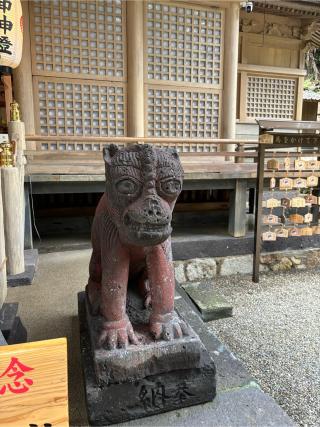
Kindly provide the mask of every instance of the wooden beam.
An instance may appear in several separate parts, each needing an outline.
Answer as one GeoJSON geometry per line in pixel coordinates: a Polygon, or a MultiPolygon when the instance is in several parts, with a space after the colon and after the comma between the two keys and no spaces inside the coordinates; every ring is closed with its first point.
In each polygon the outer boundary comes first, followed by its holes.
{"type": "Polygon", "coordinates": [[[26,140],[28,141],[32,140],[46,142],[65,142],[94,143],[94,142],[103,144],[110,143],[134,143],[138,142],[160,144],[172,143],[173,144],[200,144],[198,145],[210,144],[217,145],[222,144],[226,145],[231,144],[245,144],[247,143],[254,144],[258,142],[253,140],[231,139],[218,139],[174,138],[144,137],[99,137],[67,136],[53,136],[33,135],[35,136],[26,135],[26,140]]]}
{"type": "Polygon", "coordinates": [[[273,130],[279,129],[284,130],[300,130],[298,131],[305,130],[320,130],[320,123],[313,121],[292,121],[281,119],[261,119],[257,121],[259,125],[262,130],[270,132],[271,128],[273,130]]]}
{"type": "Polygon", "coordinates": [[[306,70],[297,68],[278,67],[261,65],[243,64],[238,64],[238,70],[241,71],[248,71],[254,73],[260,73],[264,75],[270,74],[291,76],[305,76],[306,74],[306,70]]]}

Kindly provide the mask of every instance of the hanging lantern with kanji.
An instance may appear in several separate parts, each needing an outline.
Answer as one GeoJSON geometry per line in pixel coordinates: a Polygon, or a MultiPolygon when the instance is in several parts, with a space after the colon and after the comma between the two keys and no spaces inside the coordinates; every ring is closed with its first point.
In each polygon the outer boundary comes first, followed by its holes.
{"type": "Polygon", "coordinates": [[[22,9],[20,0],[0,0],[0,66],[5,67],[16,68],[20,63],[22,54],[23,34],[23,26],[22,9]]]}

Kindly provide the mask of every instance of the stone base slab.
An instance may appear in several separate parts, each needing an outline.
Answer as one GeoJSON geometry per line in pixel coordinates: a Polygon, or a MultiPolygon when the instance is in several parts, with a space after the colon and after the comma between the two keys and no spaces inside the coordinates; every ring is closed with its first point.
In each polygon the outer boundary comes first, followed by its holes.
{"type": "Polygon", "coordinates": [[[98,346],[99,334],[101,329],[103,320],[102,316],[93,316],[90,311],[88,300],[86,296],[84,300],[88,330],[93,357],[96,376],[97,381],[100,385],[104,384],[108,385],[114,383],[125,381],[126,382],[132,382],[151,375],[158,375],[181,369],[187,369],[198,368],[203,365],[206,352],[198,336],[190,329],[190,335],[170,341],[154,341],[148,330],[148,323],[149,311],[144,308],[139,297],[129,290],[127,306],[130,319],[134,326],[135,332],[141,344],[139,345],[129,345],[127,349],[123,349],[107,350],[98,346]]]}
{"type": "Polygon", "coordinates": [[[38,262],[38,249],[29,249],[24,251],[25,263],[25,270],[23,273],[15,275],[7,275],[7,281],[8,287],[24,286],[32,284],[37,268],[38,262]]]}
{"type": "MultiPolygon", "coordinates": [[[[183,351],[178,355],[172,343],[163,342],[157,343],[152,347],[161,348],[164,354],[168,348],[168,355],[157,364],[157,357],[151,357],[152,364],[146,363],[147,368],[141,369],[142,365],[134,367],[139,369],[129,370],[129,379],[125,380],[122,376],[111,375],[108,382],[98,383],[95,366],[94,351],[89,331],[90,317],[88,323],[85,293],[83,292],[78,295],[80,330],[80,340],[83,370],[84,374],[87,409],[90,425],[107,425],[156,414],[210,401],[215,397],[216,391],[215,371],[214,362],[196,334],[192,331],[192,336],[187,339],[181,339],[178,348],[183,351]]],[[[112,373],[120,373],[113,368],[116,360],[114,352],[118,352],[118,359],[122,357],[130,363],[130,350],[119,350],[110,351],[110,356],[105,359],[105,368],[108,373],[113,365],[112,373]]],[[[145,353],[141,347],[142,359],[150,355],[151,343],[145,346],[150,347],[145,353]]]]}

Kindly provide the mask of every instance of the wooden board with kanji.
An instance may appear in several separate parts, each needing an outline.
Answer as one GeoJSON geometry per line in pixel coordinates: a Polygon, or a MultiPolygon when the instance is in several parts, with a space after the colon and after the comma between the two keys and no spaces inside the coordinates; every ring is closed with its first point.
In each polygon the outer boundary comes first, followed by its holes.
{"type": "Polygon", "coordinates": [[[67,348],[67,342],[65,338],[55,339],[0,347],[0,425],[8,427],[37,426],[64,427],[69,425],[68,414],[67,348]]]}

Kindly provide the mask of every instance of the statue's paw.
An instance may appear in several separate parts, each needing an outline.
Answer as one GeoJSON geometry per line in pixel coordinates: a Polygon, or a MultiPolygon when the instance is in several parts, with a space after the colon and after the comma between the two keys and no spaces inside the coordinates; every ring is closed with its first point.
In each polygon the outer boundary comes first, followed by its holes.
{"type": "Polygon", "coordinates": [[[139,342],[133,330],[133,328],[128,318],[126,318],[119,321],[105,321],[99,338],[99,345],[110,350],[118,348],[126,348],[130,344],[138,345],[139,342]]]}
{"type": "Polygon", "coordinates": [[[168,315],[159,315],[154,318],[151,318],[150,323],[150,331],[153,336],[157,341],[162,339],[168,341],[190,335],[189,328],[183,320],[176,316],[168,315]]]}

